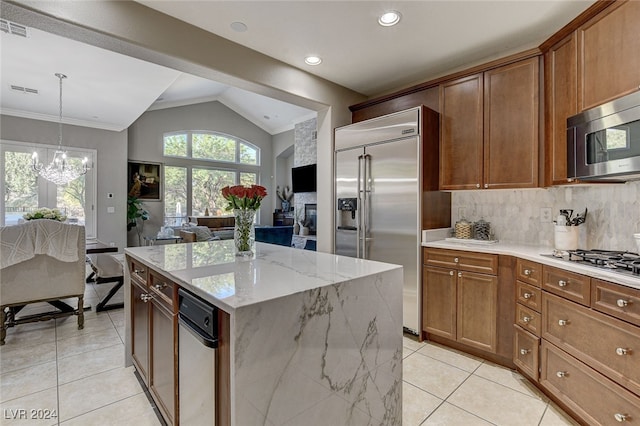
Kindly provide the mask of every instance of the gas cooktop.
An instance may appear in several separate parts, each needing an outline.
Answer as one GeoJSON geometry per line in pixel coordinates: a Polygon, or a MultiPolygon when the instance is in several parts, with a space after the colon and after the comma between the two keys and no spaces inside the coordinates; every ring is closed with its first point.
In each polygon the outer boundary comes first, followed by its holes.
{"type": "Polygon", "coordinates": [[[602,269],[623,274],[640,277],[640,254],[623,251],[595,250],[585,250],[579,249],[577,250],[562,251],[554,250],[553,254],[542,256],[552,257],[579,264],[591,266],[602,269]]]}

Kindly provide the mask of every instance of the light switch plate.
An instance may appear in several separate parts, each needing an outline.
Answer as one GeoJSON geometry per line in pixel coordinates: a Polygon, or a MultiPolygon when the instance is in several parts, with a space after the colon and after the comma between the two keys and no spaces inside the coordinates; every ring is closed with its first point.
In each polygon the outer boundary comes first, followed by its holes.
{"type": "Polygon", "coordinates": [[[108,207],[107,208],[107,213],[114,213],[115,211],[115,207],[111,206],[110,206],[108,207]]]}

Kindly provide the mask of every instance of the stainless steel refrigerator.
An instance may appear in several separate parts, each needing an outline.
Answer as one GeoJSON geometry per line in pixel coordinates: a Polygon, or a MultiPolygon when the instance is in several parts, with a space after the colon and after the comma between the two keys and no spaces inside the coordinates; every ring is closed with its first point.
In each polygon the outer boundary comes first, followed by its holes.
{"type": "MultiPolygon", "coordinates": [[[[406,330],[416,334],[420,331],[421,282],[421,247],[423,174],[423,156],[438,158],[437,139],[437,118],[429,120],[435,127],[436,141],[428,149],[435,149],[435,152],[424,152],[421,132],[425,111],[437,117],[437,113],[422,107],[399,112],[335,129],[335,194],[336,198],[335,239],[335,254],[343,255],[404,265],[403,306],[403,325],[406,330]]],[[[428,172],[437,176],[437,168],[428,172]]]]}

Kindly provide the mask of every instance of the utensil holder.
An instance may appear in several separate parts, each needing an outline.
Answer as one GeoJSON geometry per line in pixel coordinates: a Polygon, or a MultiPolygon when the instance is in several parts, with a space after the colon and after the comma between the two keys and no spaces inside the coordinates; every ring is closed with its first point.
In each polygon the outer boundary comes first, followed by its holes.
{"type": "Polygon", "coordinates": [[[562,226],[556,225],[554,237],[555,237],[555,249],[563,251],[566,250],[577,250],[578,246],[579,226],[562,226]]]}

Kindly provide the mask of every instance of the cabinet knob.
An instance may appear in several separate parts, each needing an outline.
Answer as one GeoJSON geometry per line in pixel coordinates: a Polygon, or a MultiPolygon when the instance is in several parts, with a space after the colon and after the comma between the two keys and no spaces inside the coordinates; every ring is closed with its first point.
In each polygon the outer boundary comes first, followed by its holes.
{"type": "Polygon", "coordinates": [[[563,280],[559,280],[558,282],[558,286],[561,287],[566,287],[567,285],[567,281],[563,280]]]}
{"type": "Polygon", "coordinates": [[[616,413],[614,415],[615,420],[619,422],[624,422],[628,420],[629,418],[628,414],[616,413]]]}
{"type": "Polygon", "coordinates": [[[631,350],[627,348],[618,347],[617,349],[616,347],[616,354],[622,356],[631,354],[631,350]]]}
{"type": "Polygon", "coordinates": [[[137,274],[142,274],[146,271],[143,269],[134,269],[134,273],[137,274]]]}
{"type": "Polygon", "coordinates": [[[149,302],[149,301],[154,297],[148,294],[144,293],[145,294],[141,294],[140,299],[145,303],[149,302]]]}
{"type": "Polygon", "coordinates": [[[528,269],[525,269],[523,272],[525,276],[529,276],[531,275],[532,271],[528,269]]]}
{"type": "Polygon", "coordinates": [[[165,283],[158,283],[160,284],[155,284],[154,286],[156,290],[161,290],[167,287],[167,284],[165,283]]]}
{"type": "Polygon", "coordinates": [[[630,301],[622,299],[618,299],[616,302],[617,306],[620,307],[627,307],[629,305],[630,301]]]}
{"type": "Polygon", "coordinates": [[[485,183],[484,186],[485,189],[489,188],[489,184],[485,183]]]}
{"type": "Polygon", "coordinates": [[[459,258],[457,257],[455,257],[454,260],[455,263],[459,263],[459,258]]]}
{"type": "Polygon", "coordinates": [[[521,355],[526,355],[532,351],[528,349],[520,349],[520,351],[519,351],[521,355]]]}
{"type": "Polygon", "coordinates": [[[454,276],[454,271],[450,271],[449,274],[450,276],[454,276]]]}
{"type": "Polygon", "coordinates": [[[529,323],[533,318],[528,316],[524,316],[522,319],[523,322],[525,323],[529,323]]]}
{"type": "Polygon", "coordinates": [[[476,188],[480,188],[480,184],[478,182],[476,185],[476,188]]]}
{"type": "Polygon", "coordinates": [[[558,325],[560,326],[564,326],[568,325],[569,321],[567,320],[562,319],[558,320],[558,325]]]}
{"type": "Polygon", "coordinates": [[[566,377],[569,374],[565,371],[558,371],[556,374],[557,377],[562,378],[566,377]]]}
{"type": "Polygon", "coordinates": [[[530,299],[533,295],[532,293],[526,292],[523,294],[523,298],[526,299],[530,299]]]}
{"type": "Polygon", "coordinates": [[[462,277],[462,272],[458,272],[458,277],[462,278],[460,277],[462,277]]]}

